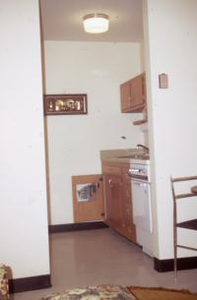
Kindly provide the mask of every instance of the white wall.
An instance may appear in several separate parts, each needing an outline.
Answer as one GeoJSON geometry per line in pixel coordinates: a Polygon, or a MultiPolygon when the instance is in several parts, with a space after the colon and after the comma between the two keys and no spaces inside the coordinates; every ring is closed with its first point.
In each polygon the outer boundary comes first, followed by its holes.
{"type": "Polygon", "coordinates": [[[49,163],[50,191],[51,215],[51,224],[73,223],[72,193],[71,178],[72,175],[92,174],[101,172],[101,167],[99,155],[99,151],[105,149],[128,148],[135,147],[137,143],[143,142],[143,136],[138,127],[132,126],[132,121],[137,118],[136,114],[121,114],[120,109],[120,97],[119,84],[125,81],[140,73],[141,69],[140,45],[128,43],[100,43],[78,42],[61,42],[47,41],[45,44],[45,72],[46,94],[88,93],[88,115],[66,116],[47,116],[48,145],[49,163]],[[121,139],[123,135],[127,139],[121,139]]]}
{"type": "MultiPolygon", "coordinates": [[[[145,31],[147,64],[146,71],[147,69],[148,84],[151,88],[148,92],[150,129],[150,142],[153,172],[153,196],[155,212],[155,256],[161,259],[173,258],[172,209],[172,198],[170,186],[170,176],[187,176],[197,174],[197,141],[195,134],[197,127],[197,104],[196,93],[197,71],[197,20],[196,16],[197,8],[197,0],[169,0],[165,1],[151,0],[146,0],[147,8],[145,8],[145,31]],[[158,89],[158,74],[165,72],[169,77],[169,89],[158,89]]],[[[180,216],[183,221],[185,212],[187,217],[196,218],[197,202],[188,200],[189,206],[181,205],[180,212],[180,216]]],[[[192,231],[189,239],[185,234],[184,228],[179,235],[187,245],[190,241],[193,246],[197,244],[197,233],[192,231]]],[[[180,256],[197,255],[194,251],[179,250],[180,256]]]]}
{"type": "Polygon", "coordinates": [[[1,98],[0,121],[1,134],[0,161],[0,184],[1,196],[0,239],[1,243],[0,250],[0,261],[11,267],[13,278],[18,278],[49,274],[49,258],[46,191],[44,145],[43,122],[42,87],[40,48],[39,16],[38,1],[30,0],[7,1],[1,1],[0,18],[0,34],[1,38],[0,57],[0,84],[1,98]]]}

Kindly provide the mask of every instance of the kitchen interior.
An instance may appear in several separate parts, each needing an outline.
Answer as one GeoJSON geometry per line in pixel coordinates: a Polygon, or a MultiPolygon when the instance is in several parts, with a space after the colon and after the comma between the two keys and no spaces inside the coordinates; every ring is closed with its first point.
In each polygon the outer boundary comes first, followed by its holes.
{"type": "MultiPolygon", "coordinates": [[[[51,215],[51,225],[59,224],[104,221],[111,228],[127,238],[132,242],[142,246],[142,250],[153,257],[153,234],[150,177],[150,163],[148,143],[148,125],[146,91],[146,78],[143,53],[142,1],[128,1],[120,2],[104,1],[94,6],[94,11],[109,13],[109,32],[98,34],[86,33],[82,34],[82,15],[91,11],[92,4],[85,0],[83,4],[86,9],[76,8],[74,4],[64,1],[64,7],[60,7],[63,2],[53,2],[53,7],[49,8],[53,1],[41,1],[45,60],[45,83],[46,87],[45,102],[45,109],[48,146],[49,180],[51,215]],[[72,19],[72,15],[81,13],[81,27],[74,30],[74,41],[47,41],[47,30],[56,24],[57,14],[53,24],[49,24],[45,11],[58,14],[63,8],[67,10],[68,17],[72,19]],[[68,93],[68,98],[77,93],[86,93],[87,115],[65,115],[67,100],[62,100],[68,93]],[[62,42],[63,47],[83,48],[85,54],[80,54],[85,70],[81,70],[78,59],[73,52],[71,53],[73,66],[67,65],[67,61],[62,61],[62,67],[60,67],[61,54],[52,58],[48,52],[59,51],[62,42]],[[81,200],[75,197],[76,187],[82,185],[82,189],[94,186],[99,179],[102,177],[102,193],[98,193],[99,189],[95,189],[96,196],[81,200]],[[126,25],[133,28],[134,33],[118,34],[113,31],[120,26],[124,32],[126,24],[121,24],[127,11],[134,11],[138,19],[131,18],[127,12],[128,22],[136,23],[140,28],[136,28],[135,23],[126,25]],[[85,55],[86,47],[91,49],[93,43],[95,56],[90,67],[87,66],[90,56],[85,55]],[[56,76],[55,84],[52,83],[50,67],[52,63],[56,76]],[[63,68],[70,70],[67,77],[62,80],[63,68]],[[107,45],[113,57],[110,61],[110,53],[103,54],[107,45]],[[112,59],[121,61],[115,61],[117,67],[111,67],[112,59]],[[83,76],[87,76],[88,82],[83,86],[83,76]],[[50,94],[60,94],[55,100],[50,94]],[[97,54],[97,43],[102,52],[97,54]],[[99,94],[99,99],[94,99],[95,94],[99,94]],[[105,59],[104,65],[98,61],[105,59]],[[83,41],[75,41],[78,37],[83,41]],[[61,80],[58,87],[57,80],[61,80]],[[59,66],[59,75],[56,73],[59,66]],[[122,50],[115,49],[120,46],[122,50]],[[76,77],[72,69],[77,73],[76,77]],[[110,86],[106,90],[106,84],[110,86]],[[83,163],[80,162],[83,155],[83,163]],[[121,58],[125,56],[126,61],[121,58]],[[106,79],[106,72],[109,73],[106,79]],[[58,67],[54,66],[56,62],[58,67]]],[[[65,40],[72,36],[72,24],[69,24],[71,31],[68,38],[64,33],[65,40]]]]}
{"type": "MultiPolygon", "coordinates": [[[[65,110],[66,102],[60,102],[60,106],[54,106],[55,113],[45,115],[47,138],[48,166],[50,209],[50,225],[54,226],[58,225],[85,222],[103,221],[110,227],[131,241],[141,246],[143,251],[150,256],[154,256],[153,238],[154,228],[154,219],[151,198],[151,161],[149,153],[149,108],[147,95],[145,49],[143,34],[142,1],[102,1],[93,4],[92,1],[83,1],[80,5],[75,2],[41,0],[41,6],[45,84],[45,95],[59,95],[58,100],[65,95],[87,95],[87,114],[61,114],[61,110],[65,110]],[[95,35],[84,33],[82,25],[83,17],[93,11],[107,14],[110,20],[109,31],[100,35],[95,35]],[[82,200],[76,197],[78,184],[83,188],[93,185],[103,190],[103,197],[99,197],[99,206],[96,197],[87,197],[82,200]],[[61,11],[66,23],[59,17],[55,19],[61,11]],[[100,183],[98,187],[95,176],[100,183]],[[120,22],[122,28],[118,28],[120,22]],[[86,210],[89,212],[87,217],[86,210]]],[[[161,74],[159,83],[162,90],[168,88],[168,79],[166,74],[161,74]]]]}
{"type": "Polygon", "coordinates": [[[133,242],[141,245],[148,254],[153,255],[153,250],[151,245],[152,231],[152,218],[150,192],[150,164],[148,144],[148,125],[146,91],[146,79],[143,46],[142,1],[104,1],[98,4],[85,1],[78,6],[68,1],[42,1],[41,5],[45,74],[45,95],[46,121],[48,148],[49,187],[51,219],[51,225],[73,223],[103,221],[109,226],[133,242]],[[74,202],[73,185],[70,178],[79,176],[77,184],[84,183],[84,177],[94,184],[95,174],[103,178],[103,195],[86,201],[74,202]],[[93,11],[109,14],[109,32],[98,34],[83,32],[82,21],[84,15],[93,11]],[[65,95],[78,94],[87,94],[87,114],[66,115],[64,103],[60,101],[65,95]],[[64,24],[59,22],[63,28],[69,26],[63,36],[61,27],[60,41],[52,41],[58,28],[51,30],[57,23],[57,15],[65,9],[69,20],[64,24]],[[78,15],[82,17],[77,21],[81,23],[76,25],[70,20],[78,15]],[[61,51],[62,47],[65,51],[73,65],[64,58],[61,51]],[[134,202],[134,198],[141,199],[142,208],[138,207],[139,201],[134,202]],[[56,102],[48,95],[58,95],[56,102]],[[96,57],[91,57],[89,51],[94,51],[96,57]],[[64,69],[69,71],[63,79],[64,69]],[[132,28],[132,32],[126,31],[127,27],[132,28]],[[69,52],[66,47],[74,50],[69,52]],[[124,17],[128,23],[124,24],[124,17]],[[85,84],[82,83],[87,76],[85,84]],[[51,14],[55,14],[54,20],[51,14]],[[100,206],[96,202],[100,200],[100,206]]]}

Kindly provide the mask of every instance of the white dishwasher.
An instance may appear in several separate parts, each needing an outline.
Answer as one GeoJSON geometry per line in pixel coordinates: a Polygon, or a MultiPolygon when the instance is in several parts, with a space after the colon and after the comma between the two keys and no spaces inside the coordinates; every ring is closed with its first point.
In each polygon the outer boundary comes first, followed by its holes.
{"type": "Polygon", "coordinates": [[[133,219],[136,226],[136,233],[137,243],[142,246],[143,251],[149,255],[153,257],[153,233],[152,210],[151,193],[150,170],[150,161],[146,159],[147,160],[137,159],[132,159],[130,165],[130,169],[129,174],[131,178],[132,197],[133,213],[133,219]]]}

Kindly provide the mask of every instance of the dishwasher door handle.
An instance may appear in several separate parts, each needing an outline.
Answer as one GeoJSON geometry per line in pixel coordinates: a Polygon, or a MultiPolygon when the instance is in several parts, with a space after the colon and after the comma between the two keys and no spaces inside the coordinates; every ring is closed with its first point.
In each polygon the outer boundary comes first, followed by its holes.
{"type": "Polygon", "coordinates": [[[132,181],[133,185],[135,185],[139,187],[146,187],[147,185],[147,183],[145,182],[136,181],[132,181]]]}
{"type": "Polygon", "coordinates": [[[134,185],[141,186],[139,187],[144,186],[144,183],[136,182],[134,182],[134,185]]]}

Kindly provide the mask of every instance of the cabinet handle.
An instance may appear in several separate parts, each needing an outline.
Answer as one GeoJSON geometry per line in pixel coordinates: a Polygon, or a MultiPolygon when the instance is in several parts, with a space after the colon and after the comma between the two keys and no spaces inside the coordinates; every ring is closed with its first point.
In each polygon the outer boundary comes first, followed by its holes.
{"type": "Polygon", "coordinates": [[[112,183],[112,179],[109,179],[108,182],[110,188],[112,188],[113,184],[112,183]]]}

